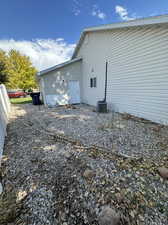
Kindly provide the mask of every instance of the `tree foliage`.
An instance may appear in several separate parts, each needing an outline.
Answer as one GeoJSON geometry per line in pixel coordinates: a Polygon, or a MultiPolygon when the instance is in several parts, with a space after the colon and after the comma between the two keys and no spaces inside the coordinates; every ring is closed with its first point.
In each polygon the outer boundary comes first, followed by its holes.
{"type": "Polygon", "coordinates": [[[19,89],[17,88],[25,90],[28,89],[37,87],[35,75],[37,71],[35,68],[36,67],[33,67],[29,57],[21,54],[20,52],[15,50],[11,50],[8,54],[2,51],[0,51],[0,82],[2,82],[6,84],[8,88],[17,89],[19,89]]]}
{"type": "Polygon", "coordinates": [[[7,57],[5,52],[1,50],[0,51],[0,84],[3,83],[7,83],[8,79],[7,66],[7,57]]]}
{"type": "Polygon", "coordinates": [[[15,50],[11,50],[9,53],[8,58],[9,56],[9,63],[8,70],[9,78],[8,87],[13,88],[17,88],[25,90],[31,88],[35,88],[36,86],[36,84],[35,75],[37,71],[36,70],[32,65],[32,64],[28,56],[22,55],[17,51],[15,50]]]}

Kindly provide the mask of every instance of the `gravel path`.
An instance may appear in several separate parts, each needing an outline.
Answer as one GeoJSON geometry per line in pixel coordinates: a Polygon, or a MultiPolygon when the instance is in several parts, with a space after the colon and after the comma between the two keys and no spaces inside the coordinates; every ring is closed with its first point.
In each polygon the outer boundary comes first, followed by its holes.
{"type": "Polygon", "coordinates": [[[31,105],[13,106],[5,147],[1,170],[2,182],[4,189],[3,195],[0,196],[0,224],[35,225],[96,225],[100,224],[99,216],[104,206],[108,206],[115,210],[120,216],[120,225],[124,224],[137,225],[164,225],[168,224],[168,181],[159,176],[157,170],[160,166],[168,167],[167,134],[167,128],[155,124],[132,120],[123,119],[121,115],[115,114],[112,120],[112,114],[98,114],[93,112],[93,108],[84,105],[73,108],[68,108],[62,107],[55,109],[46,109],[42,106],[39,108],[31,105]],[[52,134],[59,134],[79,140],[86,147],[76,145],[79,143],[68,143],[55,138],[52,134]],[[94,147],[86,148],[93,145],[104,147],[110,152],[100,151],[94,147]],[[115,152],[129,156],[131,157],[126,158],[112,153],[115,152]],[[142,158],[135,159],[129,158],[134,156],[142,158]]]}

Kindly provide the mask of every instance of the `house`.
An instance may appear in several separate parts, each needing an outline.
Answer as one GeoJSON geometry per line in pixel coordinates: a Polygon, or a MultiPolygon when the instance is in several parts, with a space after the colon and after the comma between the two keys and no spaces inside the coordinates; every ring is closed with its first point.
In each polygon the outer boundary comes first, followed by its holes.
{"type": "Polygon", "coordinates": [[[109,108],[113,107],[116,111],[125,112],[157,122],[167,124],[168,120],[168,14],[162,16],[152,17],[143,19],[139,19],[125,22],[99,26],[85,29],[82,33],[71,60],[62,64],[56,66],[40,72],[38,75],[41,91],[44,99],[44,103],[50,105],[73,103],[77,103],[81,102],[96,106],[98,100],[103,100],[105,87],[105,78],[106,62],[108,62],[107,75],[107,102],[109,108]]]}

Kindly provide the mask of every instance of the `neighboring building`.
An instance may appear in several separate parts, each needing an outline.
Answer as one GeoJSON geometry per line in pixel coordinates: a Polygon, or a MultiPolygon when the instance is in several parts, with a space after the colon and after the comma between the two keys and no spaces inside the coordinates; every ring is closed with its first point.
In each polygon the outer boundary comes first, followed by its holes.
{"type": "Polygon", "coordinates": [[[113,107],[116,111],[125,112],[154,121],[164,123],[168,123],[168,15],[135,20],[107,25],[85,29],[82,34],[79,42],[75,50],[71,61],[65,63],[40,72],[38,76],[40,80],[40,85],[45,104],[57,105],[56,104],[76,103],[80,102],[92,105],[96,105],[98,100],[103,100],[104,96],[105,82],[105,71],[106,61],[108,61],[107,90],[107,102],[109,107],[113,107]],[[77,93],[80,93],[77,98],[77,93]]]}

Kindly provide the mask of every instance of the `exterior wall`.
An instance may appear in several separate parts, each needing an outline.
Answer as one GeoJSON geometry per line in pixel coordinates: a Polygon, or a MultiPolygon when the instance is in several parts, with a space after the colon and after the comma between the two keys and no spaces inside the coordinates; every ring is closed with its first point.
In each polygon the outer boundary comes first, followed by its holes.
{"type": "Polygon", "coordinates": [[[49,72],[46,74],[41,76],[40,83],[40,88],[42,91],[43,95],[44,103],[47,103],[47,96],[61,96],[65,101],[66,102],[67,101],[69,97],[68,88],[68,81],[72,80],[76,80],[79,81],[80,85],[80,94],[82,97],[82,76],[81,65],[81,61],[78,61],[65,66],[61,68],[54,71],[49,72]]]}
{"type": "Polygon", "coordinates": [[[109,63],[108,70],[107,102],[109,106],[111,105],[118,111],[125,112],[157,122],[168,124],[168,25],[161,26],[156,26],[118,29],[109,31],[91,32],[86,37],[76,57],[83,57],[83,101],[94,106],[98,100],[102,100],[104,97],[105,69],[105,63],[107,59],[109,63]],[[97,77],[97,88],[90,88],[90,77],[97,77]]]}

